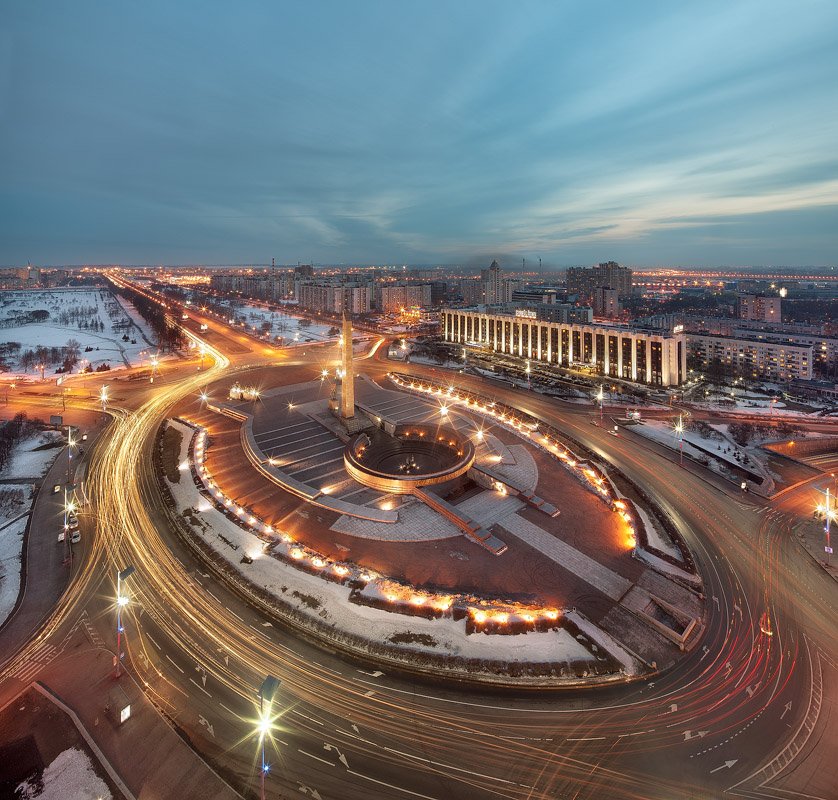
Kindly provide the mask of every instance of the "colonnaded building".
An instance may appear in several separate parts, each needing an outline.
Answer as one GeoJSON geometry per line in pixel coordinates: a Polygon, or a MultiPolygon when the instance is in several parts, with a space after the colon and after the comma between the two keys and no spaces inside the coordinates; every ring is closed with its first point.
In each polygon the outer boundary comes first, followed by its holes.
{"type": "Polygon", "coordinates": [[[444,340],[465,345],[488,346],[494,351],[562,366],[585,365],[592,367],[600,373],[630,381],[661,386],[680,386],[687,376],[685,334],[681,331],[648,330],[604,324],[555,323],[537,320],[533,311],[517,310],[515,315],[490,313],[477,310],[444,309],[443,313],[444,340]]]}

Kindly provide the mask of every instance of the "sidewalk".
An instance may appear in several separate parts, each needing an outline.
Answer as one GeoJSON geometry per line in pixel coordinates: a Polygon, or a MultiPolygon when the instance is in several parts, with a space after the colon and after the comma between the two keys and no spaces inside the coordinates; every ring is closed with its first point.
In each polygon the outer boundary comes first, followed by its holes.
{"type": "Polygon", "coordinates": [[[67,643],[63,654],[38,675],[39,682],[77,715],[80,722],[111,767],[137,800],[153,800],[172,798],[181,800],[230,800],[240,797],[198,757],[185,741],[173,730],[136,684],[130,674],[124,673],[119,679],[113,678],[112,655],[109,651],[93,648],[78,629],[67,643]],[[130,719],[118,725],[119,708],[126,700],[130,705],[130,719]],[[112,712],[106,715],[105,706],[111,703],[112,712]]]}

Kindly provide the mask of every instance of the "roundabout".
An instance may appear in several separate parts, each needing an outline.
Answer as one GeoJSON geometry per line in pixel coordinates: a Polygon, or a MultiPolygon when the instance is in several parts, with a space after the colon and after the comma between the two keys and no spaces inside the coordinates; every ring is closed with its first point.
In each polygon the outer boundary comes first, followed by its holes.
{"type": "MultiPolygon", "coordinates": [[[[805,788],[812,797],[830,796],[807,768],[806,755],[829,739],[818,709],[829,701],[832,645],[816,611],[825,587],[795,554],[783,515],[764,515],[752,497],[743,505],[691,469],[679,471],[662,454],[591,426],[586,415],[539,397],[492,386],[490,402],[520,411],[512,423],[538,418],[580,462],[599,461],[624,495],[623,475],[646,497],[681,530],[704,583],[706,629],[700,641],[673,664],[635,681],[559,694],[505,695],[407,679],[402,671],[346,658],[318,645],[300,627],[283,624],[239,583],[240,569],[217,558],[213,569],[175,534],[177,514],[161,504],[152,454],[154,435],[162,420],[180,415],[207,429],[206,469],[228,496],[248,501],[243,514],[262,509],[267,525],[317,549],[306,553],[331,565],[375,563],[402,569],[394,578],[413,588],[470,581],[500,598],[511,585],[530,594],[563,593],[543,610],[584,608],[600,623],[620,605],[588,582],[509,536],[507,552],[495,556],[456,527],[414,540],[376,538],[378,529],[398,530],[401,524],[352,516],[331,500],[382,512],[416,513],[413,495],[371,494],[345,499],[321,450],[297,490],[316,489],[309,501],[279,488],[270,470],[286,471],[284,450],[258,470],[246,454],[242,419],[215,412],[198,395],[223,396],[232,379],[220,368],[211,377],[154,389],[160,394],[129,422],[115,426],[112,444],[94,453],[90,477],[97,520],[96,558],[46,634],[59,645],[75,610],[88,609],[103,638],[110,639],[110,566],[137,565],[125,616],[126,669],[207,762],[241,792],[259,782],[253,755],[256,690],[266,674],[280,677],[282,714],[273,737],[268,796],[303,794],[348,798],[541,798],[773,797],[774,787],[805,788]],[[768,608],[774,636],[760,633],[759,619],[768,608]],[[316,776],[310,763],[315,756],[325,762],[316,776]]],[[[511,451],[516,464],[496,462],[528,492],[556,505],[558,518],[528,506],[513,513],[529,522],[573,521],[563,542],[629,580],[631,569],[651,574],[626,541],[626,522],[588,479],[509,421],[473,408],[487,384],[463,376],[458,390],[473,407],[443,400],[452,419],[469,420],[478,467],[483,439],[511,451]]],[[[299,447],[310,443],[321,422],[295,417],[308,402],[328,402],[328,387],[316,388],[321,365],[290,363],[267,367],[240,356],[235,375],[266,390],[252,405],[255,438],[276,428],[300,424],[287,437],[299,447]]],[[[430,422],[447,390],[428,369],[411,368],[415,388],[396,391],[385,365],[368,362],[358,382],[359,405],[364,405],[368,377],[394,406],[421,401],[430,422]]],[[[496,652],[496,643],[549,634],[535,631],[522,634],[462,634],[496,652]]],[[[411,618],[368,606],[361,612],[405,620],[421,648],[423,638],[411,618]]],[[[41,678],[61,687],[69,681],[58,660],[41,678]]],[[[340,463],[350,435],[332,445],[340,463]]],[[[181,486],[193,483],[188,462],[181,468],[181,486]]],[[[179,787],[183,797],[194,796],[194,780],[179,787]]]]}
{"type": "Polygon", "coordinates": [[[242,584],[258,587],[268,610],[332,646],[418,674],[478,683],[549,687],[634,679],[673,665],[698,644],[705,626],[702,582],[686,544],[673,525],[623,474],[589,454],[559,429],[515,407],[442,384],[415,381],[398,374],[352,380],[352,416],[343,416],[342,399],[353,366],[342,354],[343,376],[332,386],[322,381],[287,383],[270,370],[259,373],[258,392],[246,393],[222,381],[207,388],[207,402],[189,401],[176,409],[183,421],[180,463],[190,465],[197,487],[169,485],[175,517],[193,520],[183,533],[224,561],[242,584]]]}

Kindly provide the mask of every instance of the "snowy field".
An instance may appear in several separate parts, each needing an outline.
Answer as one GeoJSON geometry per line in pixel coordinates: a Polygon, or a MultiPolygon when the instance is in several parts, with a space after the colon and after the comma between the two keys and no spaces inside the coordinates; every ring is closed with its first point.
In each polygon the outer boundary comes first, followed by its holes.
{"type": "Polygon", "coordinates": [[[23,800],[111,800],[112,796],[107,785],[96,773],[95,767],[89,756],[83,751],[71,747],[59,754],[52,763],[47,766],[41,775],[30,778],[18,786],[14,796],[23,800]]]}
{"type": "Polygon", "coordinates": [[[71,289],[6,292],[0,300],[0,358],[5,367],[0,367],[6,377],[21,380],[35,380],[41,377],[40,364],[44,364],[44,377],[48,379],[107,367],[114,369],[137,365],[156,352],[146,325],[135,309],[105,289],[71,289]],[[71,362],[69,370],[64,367],[71,362]]]}
{"type": "MultiPolygon", "coordinates": [[[[683,435],[683,451],[685,456],[703,462],[709,461],[709,469],[725,476],[729,473],[728,467],[739,467],[759,475],[765,480],[764,489],[772,484],[772,476],[753,450],[741,447],[720,430],[714,427],[715,435],[706,435],[696,430],[684,430],[683,435]],[[749,461],[743,460],[746,454],[749,461]],[[738,451],[740,458],[735,458],[738,451]]],[[[641,424],[630,427],[632,432],[653,440],[676,451],[680,451],[681,445],[678,435],[671,424],[660,421],[646,420],[641,424]]]]}
{"type": "Polygon", "coordinates": [[[38,480],[47,472],[62,448],[48,446],[61,440],[62,434],[56,431],[36,431],[17,442],[8,462],[0,474],[0,625],[5,621],[15,604],[19,592],[20,572],[22,555],[23,537],[32,503],[32,483],[4,483],[4,481],[38,480]]]}
{"type": "Polygon", "coordinates": [[[0,473],[0,482],[7,480],[38,479],[43,476],[61,451],[62,447],[50,446],[62,440],[62,433],[58,431],[46,430],[48,431],[36,431],[19,441],[15,446],[9,461],[0,473]]]}
{"type": "Polygon", "coordinates": [[[28,518],[28,514],[0,528],[0,626],[5,622],[15,605],[20,589],[20,576],[23,538],[28,518]]]}
{"type": "MultiPolygon", "coordinates": [[[[322,323],[295,312],[295,307],[284,304],[277,306],[284,310],[273,312],[264,307],[245,303],[236,303],[235,316],[229,317],[237,322],[243,322],[252,333],[260,333],[268,329],[273,340],[280,338],[283,346],[294,346],[326,342],[337,343],[340,337],[339,323],[322,323]],[[270,329],[262,327],[270,324],[270,329]]],[[[353,337],[363,338],[363,334],[354,331],[353,337]]],[[[216,301],[225,305],[226,301],[216,301]]]]}

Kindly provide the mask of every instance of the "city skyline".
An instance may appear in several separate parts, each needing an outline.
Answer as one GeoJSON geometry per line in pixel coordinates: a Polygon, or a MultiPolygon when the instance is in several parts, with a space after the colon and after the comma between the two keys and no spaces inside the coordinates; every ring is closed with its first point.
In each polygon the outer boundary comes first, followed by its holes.
{"type": "Polygon", "coordinates": [[[499,5],[392,7],[382,4],[287,9],[258,3],[231,13],[219,5],[102,9],[89,4],[44,13],[36,3],[3,11],[5,66],[0,73],[0,127],[5,179],[0,195],[0,262],[164,264],[297,262],[338,263],[469,263],[509,252],[556,267],[605,261],[650,265],[827,265],[834,261],[838,168],[833,149],[838,119],[837,9],[827,4],[809,3],[800,10],[776,3],[683,9],[656,3],[629,9],[610,3],[594,11],[541,4],[522,12],[499,5]]]}

